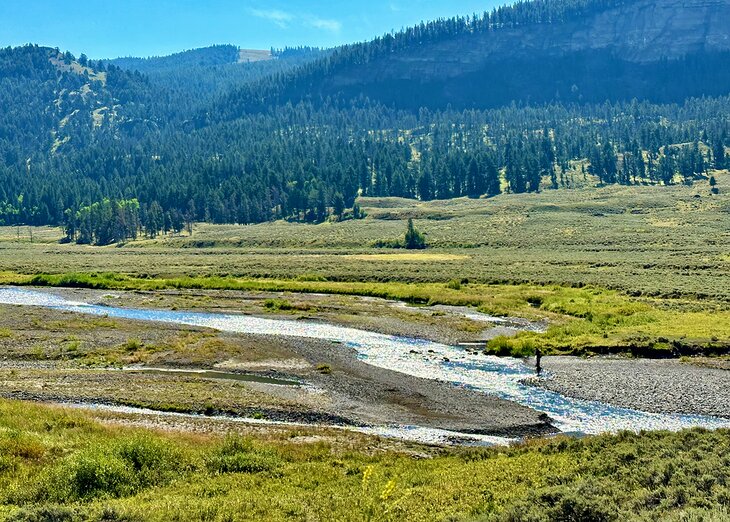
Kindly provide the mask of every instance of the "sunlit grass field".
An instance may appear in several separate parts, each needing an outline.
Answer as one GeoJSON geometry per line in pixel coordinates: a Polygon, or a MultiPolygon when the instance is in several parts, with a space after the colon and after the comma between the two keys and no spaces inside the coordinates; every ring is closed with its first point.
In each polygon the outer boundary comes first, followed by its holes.
{"type": "Polygon", "coordinates": [[[33,244],[28,227],[0,227],[0,270],[23,274],[111,272],[148,277],[174,277],[227,276],[249,278],[290,279],[313,276],[333,281],[379,282],[445,282],[457,278],[482,283],[505,282],[529,282],[541,284],[588,285],[621,290],[629,294],[671,297],[695,297],[730,303],[730,175],[717,173],[719,195],[710,195],[708,183],[699,181],[693,186],[635,186],[546,191],[539,194],[503,195],[487,200],[460,200],[425,202],[397,199],[365,199],[361,202],[368,216],[363,220],[313,225],[281,222],[247,226],[198,224],[192,237],[167,237],[132,242],[123,246],[97,247],[57,244],[62,235],[59,229],[32,229],[33,244]],[[409,216],[426,235],[430,249],[416,253],[373,247],[378,242],[402,238],[409,216]]]}
{"type": "Polygon", "coordinates": [[[374,450],[367,438],[353,436],[346,447],[303,429],[256,439],[230,435],[163,433],[102,424],[85,415],[55,408],[0,400],[0,513],[6,520],[196,520],[384,520],[615,520],[627,518],[677,520],[723,519],[727,514],[730,433],[695,430],[678,434],[658,433],[533,441],[510,448],[442,450],[428,456],[408,449],[374,450]]]}

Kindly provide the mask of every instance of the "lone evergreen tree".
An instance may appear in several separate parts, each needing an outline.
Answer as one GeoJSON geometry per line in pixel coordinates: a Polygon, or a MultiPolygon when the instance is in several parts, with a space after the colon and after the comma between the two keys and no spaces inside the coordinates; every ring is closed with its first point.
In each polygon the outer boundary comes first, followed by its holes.
{"type": "Polygon", "coordinates": [[[352,212],[353,219],[362,219],[365,217],[365,213],[361,208],[358,202],[353,203],[352,212]]]}
{"type": "Polygon", "coordinates": [[[714,165],[716,169],[720,170],[726,168],[727,156],[725,150],[724,144],[722,140],[718,140],[714,143],[713,150],[714,165]]]}
{"type": "Polygon", "coordinates": [[[405,235],[405,240],[404,245],[406,249],[426,249],[426,243],[424,235],[417,230],[414,225],[412,218],[409,218],[407,231],[405,235]]]}
{"type": "Polygon", "coordinates": [[[714,176],[711,176],[709,180],[709,184],[711,188],[711,193],[714,194],[719,194],[719,189],[718,189],[716,180],[714,176]]]}

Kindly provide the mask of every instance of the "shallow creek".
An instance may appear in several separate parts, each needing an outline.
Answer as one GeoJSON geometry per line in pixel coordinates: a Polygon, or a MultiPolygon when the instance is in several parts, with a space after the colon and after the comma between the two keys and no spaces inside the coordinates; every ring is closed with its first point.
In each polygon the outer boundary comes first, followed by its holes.
{"type": "MultiPolygon", "coordinates": [[[[263,318],[248,316],[108,307],[70,301],[49,292],[8,287],[0,289],[0,304],[4,304],[45,307],[92,315],[204,327],[229,332],[324,339],[354,349],[363,363],[422,378],[439,380],[486,393],[524,405],[549,415],[556,427],[566,433],[593,434],[623,430],[675,430],[699,426],[712,429],[730,426],[730,420],[708,416],[656,414],[617,407],[597,402],[572,399],[553,392],[522,384],[523,379],[533,376],[533,370],[517,359],[492,357],[473,353],[461,347],[455,347],[420,339],[399,337],[327,324],[292,320],[263,318]]],[[[415,435],[419,427],[382,427],[379,434],[412,438],[403,435],[409,433],[415,435]]],[[[495,437],[484,437],[482,442],[499,442],[495,437]]]]}

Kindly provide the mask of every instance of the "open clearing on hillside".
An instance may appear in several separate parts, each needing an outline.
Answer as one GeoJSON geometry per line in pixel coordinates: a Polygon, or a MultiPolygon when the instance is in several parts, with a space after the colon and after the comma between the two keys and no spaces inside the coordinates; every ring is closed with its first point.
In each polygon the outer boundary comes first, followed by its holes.
{"type": "Polygon", "coordinates": [[[253,62],[264,61],[274,59],[270,50],[239,49],[238,63],[249,63],[253,62]]]}

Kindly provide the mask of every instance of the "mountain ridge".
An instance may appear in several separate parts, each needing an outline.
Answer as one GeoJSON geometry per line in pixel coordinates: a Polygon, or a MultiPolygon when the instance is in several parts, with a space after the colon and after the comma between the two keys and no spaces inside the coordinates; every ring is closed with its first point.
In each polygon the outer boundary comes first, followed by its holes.
{"type": "Polygon", "coordinates": [[[312,222],[361,216],[355,209],[358,196],[437,199],[494,197],[503,191],[518,193],[607,184],[691,184],[729,166],[726,149],[730,141],[730,53],[723,50],[729,18],[717,18],[730,1],[686,0],[678,9],[702,7],[678,29],[676,0],[537,0],[497,9],[485,16],[433,21],[373,41],[328,51],[304,48],[275,51],[277,60],[235,64],[241,54],[235,46],[201,49],[143,62],[148,69],[141,74],[130,61],[122,67],[35,46],[0,50],[0,152],[0,224],[64,224],[85,242],[94,234],[78,234],[92,210],[139,208],[139,217],[152,234],[182,217],[216,223],[254,223],[277,219],[312,222]],[[657,38],[637,42],[637,32],[624,31],[634,18],[616,21],[611,14],[628,9],[666,39],[676,39],[690,54],[674,59],[628,61],[605,47],[585,49],[585,42],[659,46],[657,38]],[[532,35],[511,55],[496,51],[524,32],[532,35]],[[592,22],[606,32],[603,39],[591,37],[592,22]],[[463,51],[464,41],[486,40],[463,51]],[[664,5],[671,16],[654,15],[664,5]],[[529,44],[548,51],[529,53],[529,44]],[[418,67],[431,68],[432,79],[418,67]],[[691,40],[676,36],[685,31],[691,40]]]}
{"type": "Polygon", "coordinates": [[[331,56],[277,80],[278,90],[268,85],[249,95],[242,93],[243,105],[255,105],[249,100],[260,98],[269,103],[336,97],[348,99],[363,96],[397,106],[412,109],[422,106],[495,107],[512,101],[542,103],[559,99],[578,102],[644,98],[659,102],[679,101],[689,96],[720,95],[730,91],[730,76],[722,67],[730,50],[730,0],[658,0],[554,2],[541,1],[519,3],[503,12],[496,10],[479,18],[458,18],[425,24],[362,44],[355,44],[338,49],[331,56]],[[689,77],[698,71],[707,77],[702,86],[694,85],[689,77]],[[671,78],[674,85],[666,85],[666,78],[671,78]]]}

